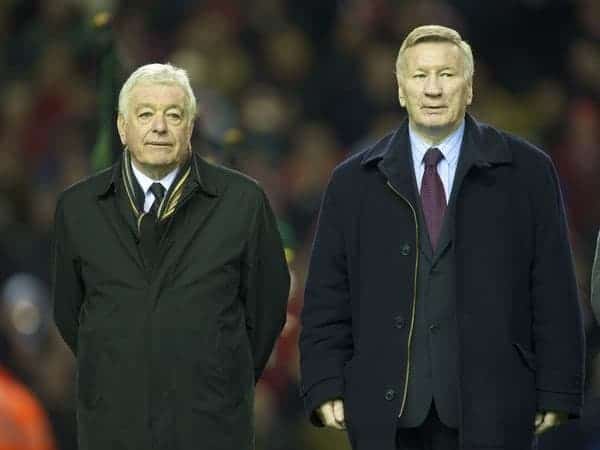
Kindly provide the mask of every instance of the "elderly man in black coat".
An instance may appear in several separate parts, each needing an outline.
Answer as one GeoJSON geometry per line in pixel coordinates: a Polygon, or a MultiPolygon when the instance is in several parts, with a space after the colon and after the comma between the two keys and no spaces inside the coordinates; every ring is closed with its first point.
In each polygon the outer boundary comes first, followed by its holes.
{"type": "Polygon", "coordinates": [[[471,49],[456,31],[440,26],[423,26],[412,31],[401,46],[396,66],[400,104],[407,109],[408,119],[390,135],[340,164],[334,171],[323,200],[307,280],[300,341],[302,381],[301,388],[307,410],[313,423],[346,430],[354,450],[479,449],[525,450],[537,446],[536,434],[579,414],[582,404],[584,352],[584,336],[562,199],[553,163],[542,151],[519,138],[476,121],[465,112],[472,99],[473,59],[471,49]]]}
{"type": "Polygon", "coordinates": [[[192,152],[190,141],[197,105],[185,71],[170,65],[152,64],[138,68],[123,85],[119,99],[118,132],[125,148],[122,158],[112,167],[68,188],[61,196],[56,209],[54,259],[54,308],[56,325],[77,358],[77,417],[80,450],[188,450],[202,448],[214,450],[253,449],[253,389],[268,359],[274,343],[285,321],[289,276],[276,223],[265,194],[254,181],[234,171],[208,163],[192,152]]]}

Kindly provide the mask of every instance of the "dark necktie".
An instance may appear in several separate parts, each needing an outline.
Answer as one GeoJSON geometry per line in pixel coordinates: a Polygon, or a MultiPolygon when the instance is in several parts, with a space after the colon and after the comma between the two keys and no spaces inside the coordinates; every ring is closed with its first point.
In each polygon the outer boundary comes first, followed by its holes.
{"type": "Polygon", "coordinates": [[[165,193],[165,189],[161,183],[156,182],[151,185],[149,189],[152,193],[154,195],[155,199],[150,209],[149,213],[153,215],[155,219],[158,217],[158,211],[164,197],[165,193]]]}
{"type": "Polygon", "coordinates": [[[140,225],[140,244],[146,265],[148,268],[152,269],[157,261],[160,235],[160,226],[157,219],[159,208],[165,194],[165,188],[159,183],[153,183],[149,189],[154,195],[155,199],[148,213],[143,216],[140,225]]]}
{"type": "Polygon", "coordinates": [[[443,155],[439,149],[430,147],[427,151],[423,159],[425,165],[425,169],[421,186],[421,200],[431,244],[434,251],[435,251],[441,229],[446,208],[446,199],[443,185],[440,177],[437,171],[437,166],[440,160],[443,159],[443,155]]]}

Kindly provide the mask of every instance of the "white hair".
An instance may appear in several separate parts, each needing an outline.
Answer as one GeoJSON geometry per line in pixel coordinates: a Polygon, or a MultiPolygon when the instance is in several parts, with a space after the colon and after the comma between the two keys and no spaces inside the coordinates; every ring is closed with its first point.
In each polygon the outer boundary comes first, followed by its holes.
{"type": "Polygon", "coordinates": [[[118,104],[118,112],[126,117],[128,110],[131,92],[135,86],[142,83],[176,85],[182,88],[184,92],[184,100],[188,124],[193,121],[197,112],[197,103],[187,73],[184,69],[168,64],[153,63],[141,66],[133,72],[125,82],[120,90],[118,104]]]}
{"type": "Polygon", "coordinates": [[[418,27],[410,32],[401,45],[396,61],[396,75],[400,78],[404,64],[404,54],[407,49],[421,42],[449,42],[455,44],[462,52],[464,56],[464,75],[466,80],[472,80],[474,73],[474,60],[472,50],[469,44],[463,40],[458,32],[450,28],[437,25],[427,25],[418,27]]]}

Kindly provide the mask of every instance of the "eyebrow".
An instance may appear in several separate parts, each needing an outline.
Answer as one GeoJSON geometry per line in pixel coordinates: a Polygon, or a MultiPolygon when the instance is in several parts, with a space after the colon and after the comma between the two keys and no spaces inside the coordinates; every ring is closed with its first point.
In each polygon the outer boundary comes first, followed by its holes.
{"type": "MultiPolygon", "coordinates": [[[[139,110],[143,108],[149,108],[154,109],[155,105],[148,103],[141,103],[136,106],[135,110],[139,110]]],[[[185,111],[185,108],[179,105],[175,104],[169,104],[171,105],[167,105],[165,109],[167,110],[172,108],[176,108],[182,111],[185,111]]]]}
{"type": "MultiPolygon", "coordinates": [[[[454,67],[448,66],[443,66],[439,68],[433,68],[433,70],[441,71],[448,70],[457,70],[459,69],[454,67]]],[[[432,68],[423,68],[422,66],[418,66],[413,69],[415,71],[423,71],[432,70],[432,68]]]]}

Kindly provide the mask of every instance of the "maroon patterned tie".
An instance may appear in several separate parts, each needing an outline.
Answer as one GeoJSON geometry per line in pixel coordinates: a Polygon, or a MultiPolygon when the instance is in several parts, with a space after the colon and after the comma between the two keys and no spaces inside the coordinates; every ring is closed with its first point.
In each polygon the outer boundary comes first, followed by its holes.
{"type": "Polygon", "coordinates": [[[443,184],[437,172],[437,165],[444,156],[438,148],[429,148],[426,153],[423,159],[425,165],[425,169],[421,185],[421,200],[432,248],[435,251],[441,229],[446,208],[446,199],[443,184]]]}

